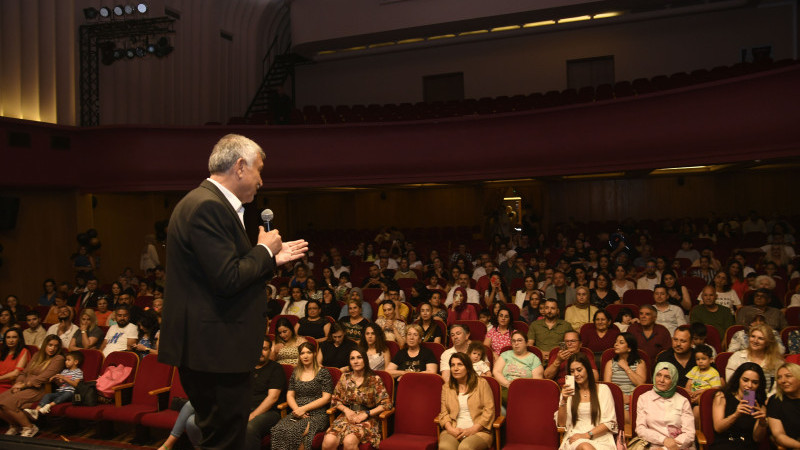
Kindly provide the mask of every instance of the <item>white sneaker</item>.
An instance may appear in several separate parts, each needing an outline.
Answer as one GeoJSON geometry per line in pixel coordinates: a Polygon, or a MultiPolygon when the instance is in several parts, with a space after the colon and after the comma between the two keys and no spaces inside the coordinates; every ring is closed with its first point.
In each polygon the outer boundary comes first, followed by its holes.
{"type": "Polygon", "coordinates": [[[9,426],[8,430],[5,433],[5,435],[7,435],[11,436],[19,434],[19,430],[17,427],[13,426],[9,426]]]}
{"type": "Polygon", "coordinates": [[[38,409],[39,413],[44,415],[48,414],[51,410],[51,405],[52,404],[48,403],[47,404],[39,408],[38,409]]]}
{"type": "Polygon", "coordinates": [[[35,425],[30,426],[32,427],[27,427],[23,428],[21,433],[20,434],[21,437],[32,437],[36,435],[39,431],[39,428],[35,425]]]}
{"type": "Polygon", "coordinates": [[[37,409],[23,409],[24,412],[28,414],[31,418],[33,420],[37,420],[39,415],[39,410],[37,409]]]}

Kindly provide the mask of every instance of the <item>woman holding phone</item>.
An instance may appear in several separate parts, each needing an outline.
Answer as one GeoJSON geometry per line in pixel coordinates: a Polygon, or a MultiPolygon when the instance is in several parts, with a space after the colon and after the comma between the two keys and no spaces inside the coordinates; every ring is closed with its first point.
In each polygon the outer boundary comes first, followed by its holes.
{"type": "Polygon", "coordinates": [[[759,443],[767,436],[766,394],[763,369],[758,364],[751,362],[745,362],[739,366],[728,380],[726,387],[715,395],[712,412],[715,435],[711,449],[740,450],[757,448],[759,443]]]}

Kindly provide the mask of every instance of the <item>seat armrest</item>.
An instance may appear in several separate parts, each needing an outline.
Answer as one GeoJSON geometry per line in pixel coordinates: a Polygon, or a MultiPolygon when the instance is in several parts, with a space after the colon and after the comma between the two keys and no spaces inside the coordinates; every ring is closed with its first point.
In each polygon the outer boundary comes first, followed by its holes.
{"type": "Polygon", "coordinates": [[[157,395],[165,392],[169,392],[170,388],[169,386],[165,387],[164,387],[152,390],[148,392],[148,395],[157,395]]]}

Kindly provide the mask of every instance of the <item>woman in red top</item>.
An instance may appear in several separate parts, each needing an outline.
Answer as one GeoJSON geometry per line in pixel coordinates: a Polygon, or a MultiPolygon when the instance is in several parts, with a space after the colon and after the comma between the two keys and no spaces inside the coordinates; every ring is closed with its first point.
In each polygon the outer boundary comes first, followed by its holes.
{"type": "Polygon", "coordinates": [[[467,293],[465,289],[461,287],[457,287],[453,294],[453,301],[448,310],[448,317],[447,322],[448,326],[452,325],[456,320],[478,320],[477,314],[474,308],[467,304],[467,293]]]}
{"type": "Polygon", "coordinates": [[[0,393],[10,389],[17,377],[26,366],[30,358],[30,353],[25,346],[19,328],[10,328],[5,332],[2,347],[0,350],[0,393]]]}

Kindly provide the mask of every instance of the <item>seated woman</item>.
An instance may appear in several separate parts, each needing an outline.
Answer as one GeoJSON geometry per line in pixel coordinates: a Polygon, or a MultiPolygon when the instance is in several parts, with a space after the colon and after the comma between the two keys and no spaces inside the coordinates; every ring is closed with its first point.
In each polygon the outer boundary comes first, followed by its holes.
{"type": "Polygon", "coordinates": [[[303,288],[296,286],[290,289],[290,299],[285,303],[281,312],[281,315],[293,315],[299,318],[304,317],[307,300],[303,288]]]}
{"type": "Polygon", "coordinates": [[[429,301],[431,293],[423,282],[418,281],[413,284],[410,290],[410,295],[407,301],[413,306],[418,307],[421,303],[429,301]]]}
{"type": "Polygon", "coordinates": [[[346,338],[342,325],[337,322],[331,325],[329,339],[321,343],[317,355],[319,366],[339,368],[341,370],[345,370],[349,363],[349,355],[352,350],[357,348],[357,344],[351,340],[346,338]]]}
{"type": "Polygon", "coordinates": [[[399,347],[403,347],[405,344],[406,324],[397,314],[397,310],[395,304],[392,300],[386,300],[381,303],[380,307],[383,313],[383,317],[378,317],[375,321],[376,325],[383,329],[386,341],[393,341],[397,343],[399,347]]]}
{"type": "Polygon", "coordinates": [[[636,435],[649,443],[651,449],[657,449],[664,448],[669,450],[682,449],[694,449],[695,431],[695,421],[689,400],[676,392],[679,375],[675,366],[667,362],[661,362],[656,365],[653,376],[654,382],[653,389],[644,393],[638,398],[636,423],[634,425],[636,435]]]}
{"type": "Polygon", "coordinates": [[[25,346],[24,340],[19,329],[13,328],[7,330],[4,336],[3,342],[0,346],[0,393],[4,392],[11,388],[17,377],[24,369],[30,358],[30,352],[25,346]]]}
{"type": "Polygon", "coordinates": [[[202,435],[200,429],[195,423],[195,409],[188,400],[182,407],[170,433],[164,443],[160,446],[158,450],[171,450],[175,445],[185,431],[189,440],[196,448],[202,439],[202,435]]]}
{"type": "Polygon", "coordinates": [[[329,316],[333,318],[337,318],[341,310],[341,306],[336,299],[336,295],[334,289],[329,287],[324,287],[322,290],[322,298],[320,302],[320,305],[322,309],[321,314],[323,316],[329,316]]]}
{"type": "Polygon", "coordinates": [[[750,361],[739,366],[727,381],[725,388],[714,395],[712,412],[714,429],[714,441],[710,448],[729,450],[746,450],[758,448],[758,443],[764,439],[767,433],[766,396],[763,371],[759,365],[750,361]],[[750,405],[744,395],[752,390],[755,394],[755,405],[750,405]]]}
{"type": "Polygon", "coordinates": [[[515,302],[520,308],[520,316],[522,320],[529,324],[541,318],[539,311],[539,307],[544,295],[542,291],[536,289],[536,283],[533,276],[526,276],[525,279],[524,290],[517,291],[517,296],[515,302]]]}
{"type": "Polygon", "coordinates": [[[157,315],[151,310],[145,310],[139,318],[138,327],[138,342],[133,346],[133,350],[142,358],[148,355],[158,355],[158,339],[160,335],[160,326],[157,315]]]}
{"type": "Polygon", "coordinates": [[[10,424],[6,435],[15,435],[19,433],[24,437],[32,437],[38,432],[38,428],[30,422],[29,417],[21,410],[28,405],[37,402],[44,396],[45,388],[51,378],[63,370],[65,358],[61,353],[62,343],[60,338],[56,335],[47,335],[40,349],[20,374],[11,388],[0,395],[0,418],[10,424]]]}
{"type": "Polygon", "coordinates": [[[785,448],[800,448],[800,365],[792,363],[785,363],[777,370],[776,387],[776,393],[769,400],[767,407],[767,412],[769,427],[776,444],[785,448]]]}
{"type": "Polygon", "coordinates": [[[605,350],[613,347],[620,333],[619,329],[612,323],[612,319],[605,310],[597,310],[594,314],[592,322],[579,329],[582,345],[588,348],[596,354],[601,354],[605,350]]]}
{"type": "Polygon", "coordinates": [[[295,332],[297,335],[311,337],[315,339],[318,343],[324,342],[327,338],[331,325],[327,319],[321,315],[322,309],[320,303],[316,300],[310,300],[306,303],[304,317],[298,320],[295,326],[295,332]]]}
{"type": "Polygon", "coordinates": [[[622,391],[625,405],[625,417],[626,423],[630,423],[630,397],[634,389],[646,381],[647,369],[646,364],[639,358],[638,349],[638,343],[636,339],[632,334],[625,332],[618,336],[614,345],[614,357],[605,364],[603,379],[610,381],[619,386],[622,391]]]}
{"type": "Polygon", "coordinates": [[[17,297],[13,295],[9,295],[6,299],[6,308],[10,311],[11,315],[11,322],[16,323],[25,320],[26,315],[28,311],[28,307],[24,305],[20,305],[17,297]]]}
{"type": "Polygon", "coordinates": [[[382,328],[375,324],[369,324],[365,326],[363,337],[358,347],[367,355],[368,364],[372,370],[384,370],[390,364],[390,352],[385,340],[385,337],[382,328]]]}
{"type": "Polygon", "coordinates": [[[614,278],[611,282],[611,289],[615,291],[620,299],[621,299],[626,291],[635,289],[635,284],[627,278],[627,271],[625,266],[621,264],[616,264],[613,269],[614,278]]]}
{"type": "MultiPolygon", "coordinates": [[[[752,326],[766,324],[766,317],[762,314],[756,314],[751,319],[750,323],[746,324],[745,329],[737,331],[734,333],[728,346],[727,347],[727,352],[735,352],[749,348],[749,331],[752,326]]],[[[778,347],[780,355],[782,355],[787,351],[784,347],[779,332],[773,329],[773,336],[778,347]]],[[[791,351],[792,341],[792,333],[789,334],[789,342],[790,348],[789,353],[794,353],[791,351]]],[[[800,353],[800,344],[797,348],[800,353]]]]}
{"type": "Polygon", "coordinates": [[[317,288],[315,279],[309,276],[306,282],[306,287],[305,292],[307,300],[315,300],[320,301],[322,298],[322,291],[317,288]]]}
{"type": "Polygon", "coordinates": [[[575,331],[579,331],[584,324],[591,323],[595,314],[599,309],[595,306],[590,304],[590,291],[588,287],[584,286],[580,286],[575,289],[576,300],[572,305],[567,306],[565,313],[565,320],[570,323],[570,324],[575,331]]]}
{"type": "Polygon", "coordinates": [[[619,431],[619,425],[616,421],[616,413],[612,394],[607,385],[596,383],[591,365],[587,356],[581,352],[571,355],[567,362],[569,372],[574,378],[574,386],[565,385],[561,393],[561,400],[555,416],[557,425],[567,427],[560,448],[562,450],[616,450],[616,442],[613,435],[619,431]]]}
{"type": "Polygon", "coordinates": [[[298,264],[294,269],[294,274],[289,281],[289,287],[291,288],[298,287],[305,291],[307,286],[308,274],[308,267],[303,264],[298,264]]]}
{"type": "Polygon", "coordinates": [[[391,399],[380,377],[370,369],[366,353],[362,350],[358,349],[352,351],[349,356],[349,370],[342,375],[334,391],[331,403],[331,407],[341,412],[327,431],[324,438],[322,446],[323,450],[334,450],[341,444],[345,450],[356,450],[360,443],[367,443],[378,449],[380,444],[381,434],[380,427],[377,417],[380,413],[391,408],[391,399]]]}
{"type": "Polygon", "coordinates": [[[79,328],[73,335],[68,346],[70,351],[76,351],[80,349],[99,349],[101,344],[103,343],[104,335],[103,331],[97,326],[95,313],[93,309],[88,308],[81,311],[80,315],[79,328]]]}
{"type": "Polygon", "coordinates": [[[509,308],[501,304],[496,313],[492,316],[491,321],[493,327],[487,331],[484,343],[485,346],[491,349],[496,361],[503,348],[511,345],[512,325],[512,314],[509,308]]]}
{"type": "Polygon", "coordinates": [[[289,449],[294,450],[300,448],[311,449],[313,440],[316,433],[324,431],[329,425],[328,417],[326,411],[331,399],[333,388],[332,377],[327,369],[318,365],[316,351],[313,344],[307,342],[299,345],[299,361],[289,381],[286,397],[291,413],[279,421],[271,430],[272,449],[289,449]]]}
{"type": "Polygon", "coordinates": [[[492,425],[495,418],[495,409],[494,398],[489,384],[484,378],[477,375],[474,370],[470,359],[465,353],[457,352],[451,356],[449,361],[450,375],[449,380],[444,384],[441,399],[441,411],[438,417],[438,422],[442,429],[439,436],[439,450],[468,449],[472,450],[489,449],[493,444],[492,425]]]}
{"type": "Polygon", "coordinates": [[[113,316],[113,312],[109,308],[109,300],[101,296],[97,301],[97,309],[95,310],[96,322],[97,326],[111,326],[110,320],[113,316]]]}
{"type": "Polygon", "coordinates": [[[272,349],[271,359],[281,364],[297,365],[299,355],[298,348],[300,344],[307,342],[305,338],[296,334],[290,321],[286,318],[279,318],[276,324],[276,342],[272,349]]]}
{"type": "Polygon", "coordinates": [[[362,315],[362,302],[359,296],[353,296],[347,303],[349,315],[339,320],[342,327],[345,332],[346,337],[357,343],[361,341],[365,327],[371,322],[362,315]]]}
{"type": "Polygon", "coordinates": [[[509,292],[504,279],[500,275],[499,273],[490,274],[488,289],[484,292],[484,304],[489,305],[496,303],[508,303],[512,300],[509,294],[509,292]]]}
{"type": "Polygon", "coordinates": [[[680,306],[685,311],[691,310],[692,304],[688,290],[685,286],[681,286],[678,281],[678,278],[674,271],[670,270],[665,270],[662,274],[661,283],[666,287],[668,295],[668,302],[673,305],[680,306]]]}
{"type": "Polygon", "coordinates": [[[433,291],[430,298],[430,302],[432,309],[432,313],[433,317],[441,320],[446,323],[448,319],[448,310],[443,306],[442,293],[441,291],[433,291]]]}
{"type": "Polygon", "coordinates": [[[478,320],[477,314],[474,308],[467,303],[467,293],[465,289],[461,287],[457,287],[454,291],[453,296],[453,301],[448,310],[447,322],[448,326],[452,325],[457,320],[478,320]]]}
{"type": "Polygon", "coordinates": [[[422,328],[416,324],[410,324],[406,330],[406,347],[398,351],[387,367],[386,371],[395,378],[399,378],[404,374],[410,372],[423,372],[437,374],[438,362],[430,349],[420,346],[422,333],[422,328]]]}
{"type": "Polygon", "coordinates": [[[543,379],[543,369],[540,359],[534,354],[528,351],[527,346],[527,338],[520,330],[516,330],[512,333],[511,342],[512,350],[504,351],[495,362],[492,371],[493,377],[497,380],[501,387],[502,402],[506,403],[508,392],[508,388],[513,380],[519,378],[526,378],[543,379]]]}
{"type": "Polygon", "coordinates": [[[441,344],[443,339],[442,332],[438,324],[434,322],[433,311],[431,304],[427,302],[419,303],[419,317],[416,323],[421,327],[422,333],[421,338],[422,342],[433,342],[441,344]]]}
{"type": "Polygon", "coordinates": [[[778,350],[778,347],[773,335],[772,328],[768,325],[764,325],[751,326],[749,334],[749,343],[747,349],[740,350],[732,354],[729,359],[726,368],[726,380],[730,379],[733,375],[736,369],[745,362],[753,362],[761,366],[764,374],[762,383],[767,392],[771,392],[773,387],[776,370],[784,362],[778,350]]]}
{"type": "Polygon", "coordinates": [[[590,297],[590,302],[595,306],[602,309],[611,304],[620,303],[620,296],[611,287],[611,280],[605,272],[599,272],[595,280],[595,288],[591,290],[590,297]]]}

